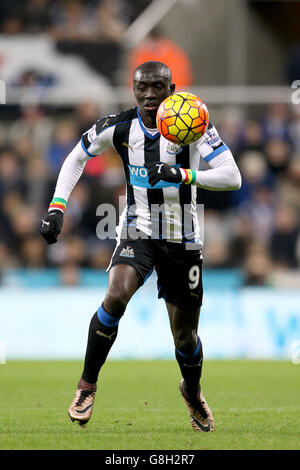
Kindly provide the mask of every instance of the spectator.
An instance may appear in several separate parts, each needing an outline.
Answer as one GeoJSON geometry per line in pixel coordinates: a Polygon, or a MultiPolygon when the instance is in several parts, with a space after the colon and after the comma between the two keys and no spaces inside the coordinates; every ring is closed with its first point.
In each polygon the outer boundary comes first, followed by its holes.
{"type": "Polygon", "coordinates": [[[271,284],[272,266],[272,262],[269,254],[265,246],[255,244],[250,246],[244,263],[244,284],[247,286],[267,286],[271,284]]]}
{"type": "Polygon", "coordinates": [[[120,45],[126,25],[123,20],[119,15],[119,1],[115,0],[102,0],[96,8],[90,6],[78,1],[71,1],[67,2],[64,9],[62,8],[60,14],[56,15],[51,31],[51,35],[55,39],[58,51],[69,54],[78,54],[95,70],[114,82],[119,62],[120,45]]]}
{"type": "Polygon", "coordinates": [[[243,211],[239,216],[235,218],[233,222],[232,233],[230,239],[230,244],[231,262],[233,267],[241,267],[246,257],[249,246],[253,245],[255,238],[251,221],[247,214],[246,215],[243,211]]]}
{"type": "MultiPolygon", "coordinates": [[[[170,68],[172,75],[172,80],[176,85],[178,90],[191,87],[193,83],[193,75],[192,66],[187,54],[176,44],[171,40],[161,35],[158,29],[153,29],[148,35],[131,53],[129,57],[129,63],[128,78],[133,76],[134,71],[138,65],[144,62],[154,60],[163,62],[170,68]]],[[[131,77],[128,82],[131,87],[131,77]]]]}
{"type": "Polygon", "coordinates": [[[262,243],[267,243],[271,234],[273,226],[273,221],[277,199],[275,191],[268,187],[261,184],[252,194],[252,198],[242,204],[240,208],[241,212],[247,214],[247,217],[250,222],[252,233],[256,240],[262,243]]]}
{"type": "Polygon", "coordinates": [[[300,109],[299,105],[295,105],[293,111],[293,118],[289,124],[289,135],[292,146],[292,151],[299,155],[300,155],[300,109]]]}
{"type": "Polygon", "coordinates": [[[239,146],[237,150],[239,156],[243,152],[249,151],[253,151],[262,152],[264,143],[263,129],[261,125],[258,121],[254,120],[248,120],[243,124],[239,139],[239,146]]]}
{"type": "Polygon", "coordinates": [[[1,198],[8,192],[17,190],[24,194],[25,187],[25,183],[22,172],[22,166],[20,162],[16,157],[14,153],[8,148],[0,151],[0,194],[1,198]]]}
{"type": "Polygon", "coordinates": [[[264,133],[264,138],[267,139],[276,138],[284,140],[288,142],[289,140],[289,136],[288,129],[290,116],[289,115],[289,110],[287,105],[283,103],[274,103],[268,106],[266,114],[262,121],[262,125],[264,133]]]}
{"type": "Polygon", "coordinates": [[[270,245],[272,258],[275,266],[289,268],[294,268],[298,266],[297,251],[297,244],[299,243],[300,231],[298,213],[293,207],[279,206],[275,215],[275,220],[274,229],[270,239],[270,245]]]}
{"type": "Polygon", "coordinates": [[[16,142],[18,142],[17,152],[20,153],[24,152],[24,140],[28,138],[31,145],[30,153],[32,153],[33,149],[41,155],[44,155],[49,146],[54,128],[54,123],[52,119],[46,115],[45,110],[39,106],[24,106],[22,109],[20,118],[15,120],[9,128],[8,133],[9,139],[12,140],[14,147],[16,147],[16,142]]]}
{"type": "Polygon", "coordinates": [[[23,267],[31,269],[35,269],[44,268],[46,263],[45,252],[46,252],[46,248],[44,244],[40,239],[39,235],[32,235],[25,238],[21,243],[21,255],[23,262],[23,267]]]}
{"type": "Polygon", "coordinates": [[[245,126],[243,113],[239,109],[235,108],[227,107],[219,111],[217,115],[218,121],[217,123],[219,131],[220,136],[229,147],[238,159],[239,152],[241,151],[239,147],[240,145],[240,137],[245,132],[245,126]]]}
{"type": "Polygon", "coordinates": [[[280,181],[278,181],[277,187],[277,191],[278,199],[280,203],[286,206],[291,206],[300,210],[300,196],[299,192],[300,184],[300,158],[294,157],[290,161],[285,175],[280,177],[280,181]]]}
{"type": "Polygon", "coordinates": [[[99,119],[102,114],[100,105],[93,102],[82,102],[77,104],[74,111],[74,118],[77,123],[78,134],[81,135],[93,126],[95,122],[99,119]]]}
{"type": "Polygon", "coordinates": [[[101,242],[98,240],[91,252],[89,256],[89,264],[92,268],[97,269],[106,269],[108,266],[110,262],[111,257],[113,248],[111,244],[105,242],[101,242]]]}
{"type": "Polygon", "coordinates": [[[29,0],[25,2],[24,9],[22,16],[23,23],[24,27],[24,31],[28,33],[38,33],[42,31],[46,31],[49,27],[51,23],[49,12],[50,4],[50,0],[29,0]]]}
{"type": "Polygon", "coordinates": [[[21,19],[15,16],[7,16],[2,22],[2,34],[6,35],[10,35],[13,36],[22,32],[24,27],[23,23],[21,19]]]}
{"type": "Polygon", "coordinates": [[[231,195],[231,197],[235,205],[241,206],[245,202],[250,201],[258,188],[261,186],[266,186],[272,188],[275,184],[273,175],[269,170],[264,156],[261,152],[253,151],[248,151],[243,153],[242,153],[239,159],[239,165],[243,181],[243,184],[240,190],[231,195]]]}
{"type": "Polygon", "coordinates": [[[227,241],[218,239],[212,243],[209,239],[206,243],[204,249],[204,254],[205,264],[207,267],[220,269],[223,268],[227,268],[231,266],[230,253],[228,243],[227,241]]]}
{"type": "Polygon", "coordinates": [[[48,152],[48,159],[50,168],[53,174],[57,174],[65,158],[75,146],[78,140],[78,131],[76,126],[73,121],[69,120],[63,120],[57,124],[57,126],[54,132],[53,138],[50,144],[48,152]]]}
{"type": "Polygon", "coordinates": [[[49,187],[48,176],[48,168],[45,160],[34,155],[27,163],[24,174],[26,183],[25,188],[26,200],[28,204],[40,213],[47,202],[47,196],[49,187]]]}
{"type": "Polygon", "coordinates": [[[92,38],[100,42],[114,42],[119,43],[121,42],[126,28],[126,24],[123,19],[119,16],[120,6],[120,2],[117,0],[102,0],[96,10],[95,15],[95,21],[94,28],[91,32],[92,38]]]}
{"type": "Polygon", "coordinates": [[[90,40],[90,29],[94,22],[94,16],[88,14],[88,7],[84,6],[83,2],[74,0],[70,0],[56,6],[55,10],[52,10],[52,25],[49,31],[52,37],[57,41],[69,41],[90,40]]]}
{"type": "Polygon", "coordinates": [[[78,264],[71,262],[66,262],[60,267],[59,272],[60,285],[65,286],[75,286],[80,285],[80,268],[78,264]]]}
{"type": "Polygon", "coordinates": [[[269,168],[273,174],[278,174],[278,177],[286,171],[288,167],[291,158],[290,147],[288,143],[284,140],[276,137],[274,137],[266,141],[264,150],[269,168]]]}
{"type": "Polygon", "coordinates": [[[0,241],[0,272],[6,269],[10,269],[19,267],[20,261],[18,257],[14,256],[12,252],[8,248],[7,244],[2,241],[0,241]]]}

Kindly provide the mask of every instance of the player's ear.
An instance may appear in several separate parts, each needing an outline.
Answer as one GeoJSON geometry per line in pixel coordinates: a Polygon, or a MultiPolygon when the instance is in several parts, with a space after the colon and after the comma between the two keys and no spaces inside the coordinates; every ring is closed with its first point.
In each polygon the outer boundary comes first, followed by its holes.
{"type": "Polygon", "coordinates": [[[170,86],[171,94],[174,94],[176,85],[174,84],[176,83],[172,83],[170,86]]]}

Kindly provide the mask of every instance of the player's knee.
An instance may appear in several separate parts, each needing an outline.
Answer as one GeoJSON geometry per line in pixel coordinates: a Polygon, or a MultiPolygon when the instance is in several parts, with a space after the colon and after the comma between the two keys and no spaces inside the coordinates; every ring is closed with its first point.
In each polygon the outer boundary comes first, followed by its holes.
{"type": "Polygon", "coordinates": [[[179,333],[175,335],[174,336],[174,340],[175,348],[182,353],[188,355],[193,354],[197,346],[197,340],[198,342],[197,336],[191,332],[187,333],[187,332],[183,333],[179,333]]]}
{"type": "Polygon", "coordinates": [[[103,305],[101,305],[91,320],[90,327],[93,330],[100,336],[107,338],[111,341],[115,340],[117,333],[118,328],[119,318],[114,317],[106,312],[103,307],[103,305]]]}
{"type": "Polygon", "coordinates": [[[129,297],[127,293],[122,288],[118,288],[116,289],[112,289],[108,291],[105,297],[103,304],[105,308],[110,314],[119,318],[120,317],[124,314],[126,308],[129,300],[129,297]]]}

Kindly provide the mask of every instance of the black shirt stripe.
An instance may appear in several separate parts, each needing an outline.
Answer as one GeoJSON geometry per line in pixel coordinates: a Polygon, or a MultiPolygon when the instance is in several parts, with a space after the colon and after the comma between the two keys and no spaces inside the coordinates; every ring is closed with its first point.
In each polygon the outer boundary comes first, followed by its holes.
{"type": "Polygon", "coordinates": [[[113,137],[113,143],[116,150],[119,154],[122,160],[126,179],[127,191],[127,225],[131,223],[136,220],[135,209],[135,201],[133,188],[130,182],[130,178],[128,166],[129,162],[128,148],[130,129],[132,124],[132,120],[136,117],[136,109],[124,113],[120,113],[119,122],[115,126],[113,137]]]}
{"type": "MultiPolygon", "coordinates": [[[[181,184],[179,188],[179,199],[180,205],[182,209],[182,241],[184,242],[191,241],[186,232],[185,234],[185,227],[194,234],[194,225],[192,215],[189,209],[192,199],[192,194],[191,185],[181,184]],[[184,209],[186,204],[186,210],[184,209]]],[[[176,163],[181,165],[181,167],[186,169],[190,168],[190,149],[189,145],[182,146],[182,150],[176,157],[176,163]]]]}
{"type": "MultiPolygon", "coordinates": [[[[161,210],[162,205],[164,204],[164,200],[163,189],[159,188],[152,188],[147,190],[148,205],[151,215],[151,228],[152,234],[150,238],[161,239],[166,237],[163,231],[163,220],[165,220],[165,214],[161,210]]],[[[145,163],[156,161],[160,161],[160,137],[151,138],[145,135],[144,146],[144,153],[145,163]]]]}

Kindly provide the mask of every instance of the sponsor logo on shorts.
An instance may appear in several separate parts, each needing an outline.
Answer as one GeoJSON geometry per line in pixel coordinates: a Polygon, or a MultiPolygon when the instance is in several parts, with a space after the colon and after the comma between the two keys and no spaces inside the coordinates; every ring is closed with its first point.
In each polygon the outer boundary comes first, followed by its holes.
{"type": "Polygon", "coordinates": [[[120,256],[133,258],[134,256],[134,252],[133,248],[130,247],[130,246],[126,246],[128,247],[122,249],[120,253],[120,256]]]}

